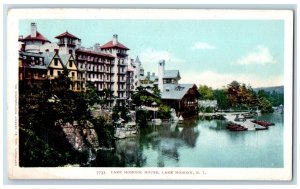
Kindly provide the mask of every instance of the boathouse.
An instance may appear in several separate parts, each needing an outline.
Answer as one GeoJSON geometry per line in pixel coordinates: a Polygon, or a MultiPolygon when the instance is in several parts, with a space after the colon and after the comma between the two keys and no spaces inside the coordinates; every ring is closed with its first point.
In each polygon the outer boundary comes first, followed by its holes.
{"type": "Polygon", "coordinates": [[[178,116],[182,115],[184,117],[188,117],[194,115],[196,115],[198,111],[198,99],[200,95],[195,84],[180,84],[177,82],[181,79],[180,75],[179,70],[166,70],[164,69],[165,63],[164,59],[159,62],[158,75],[158,85],[161,92],[161,98],[163,103],[168,105],[172,108],[174,108],[178,116]]]}

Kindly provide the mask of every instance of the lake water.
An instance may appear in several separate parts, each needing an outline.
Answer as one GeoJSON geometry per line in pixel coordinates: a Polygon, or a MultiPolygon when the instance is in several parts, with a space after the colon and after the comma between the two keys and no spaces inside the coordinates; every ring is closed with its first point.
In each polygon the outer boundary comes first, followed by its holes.
{"type": "Polygon", "coordinates": [[[157,126],[149,126],[146,128],[142,128],[136,137],[117,140],[115,150],[111,151],[99,151],[96,161],[91,165],[102,167],[226,167],[247,167],[278,168],[283,167],[283,115],[279,114],[264,114],[257,119],[262,119],[275,123],[275,126],[271,126],[268,130],[233,132],[226,129],[227,124],[226,120],[202,120],[198,118],[193,118],[185,120],[183,125],[169,124],[157,126]]]}

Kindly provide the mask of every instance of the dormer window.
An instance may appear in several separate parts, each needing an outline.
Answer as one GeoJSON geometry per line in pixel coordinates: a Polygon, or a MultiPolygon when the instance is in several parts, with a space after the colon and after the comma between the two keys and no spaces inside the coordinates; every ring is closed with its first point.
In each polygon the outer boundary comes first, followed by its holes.
{"type": "Polygon", "coordinates": [[[31,64],[34,65],[35,65],[34,57],[31,57],[31,64]]]}
{"type": "Polygon", "coordinates": [[[39,58],[39,64],[42,65],[43,65],[43,58],[39,58]]]}

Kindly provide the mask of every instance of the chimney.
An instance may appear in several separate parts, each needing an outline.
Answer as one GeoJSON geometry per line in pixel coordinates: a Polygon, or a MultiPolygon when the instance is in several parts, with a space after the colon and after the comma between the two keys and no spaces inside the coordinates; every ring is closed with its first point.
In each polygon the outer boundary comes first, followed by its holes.
{"type": "Polygon", "coordinates": [[[36,37],[37,31],[37,27],[36,23],[31,23],[31,37],[34,38],[36,37]]]}
{"type": "Polygon", "coordinates": [[[22,41],[23,39],[23,35],[19,35],[18,40],[18,41],[22,41]]]}
{"type": "Polygon", "coordinates": [[[118,42],[118,35],[116,34],[113,35],[113,40],[112,41],[113,45],[116,45],[118,42]]]}
{"type": "Polygon", "coordinates": [[[150,72],[147,72],[147,76],[149,80],[150,78],[150,72]]]}
{"type": "Polygon", "coordinates": [[[155,77],[155,73],[153,71],[152,76],[153,77],[155,77]]]}
{"type": "Polygon", "coordinates": [[[54,52],[58,54],[59,53],[59,49],[54,49],[54,52]]]}
{"type": "Polygon", "coordinates": [[[164,73],[165,67],[164,69],[165,65],[165,60],[160,60],[158,66],[158,87],[161,92],[163,92],[163,79],[164,73]]]}
{"type": "Polygon", "coordinates": [[[100,52],[100,44],[99,43],[95,43],[94,46],[94,51],[96,52],[100,52]]]}
{"type": "Polygon", "coordinates": [[[81,39],[77,39],[76,41],[75,39],[76,49],[81,49],[82,48],[81,45],[81,39]]]}

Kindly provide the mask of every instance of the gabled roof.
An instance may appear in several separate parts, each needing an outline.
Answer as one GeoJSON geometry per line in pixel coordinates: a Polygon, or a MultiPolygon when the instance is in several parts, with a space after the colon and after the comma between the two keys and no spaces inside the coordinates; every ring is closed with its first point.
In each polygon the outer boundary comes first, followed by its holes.
{"type": "Polygon", "coordinates": [[[43,53],[44,57],[44,62],[47,67],[49,66],[54,57],[57,53],[53,52],[45,52],[47,53],[43,53]]]}
{"type": "Polygon", "coordinates": [[[180,80],[180,77],[179,70],[166,70],[165,69],[163,78],[177,78],[177,76],[180,80]]]}
{"type": "Polygon", "coordinates": [[[113,59],[116,58],[114,56],[107,54],[99,52],[85,50],[79,49],[78,50],[77,48],[76,53],[81,53],[94,55],[103,56],[113,59]]]}
{"type": "Polygon", "coordinates": [[[36,37],[31,37],[31,35],[29,35],[22,40],[25,41],[32,41],[37,40],[38,41],[51,42],[41,34],[38,32],[36,32],[36,37]]]}
{"type": "Polygon", "coordinates": [[[59,54],[59,56],[64,66],[66,66],[71,56],[71,54],[59,54]]]}
{"type": "Polygon", "coordinates": [[[164,84],[163,86],[164,90],[165,91],[161,92],[161,98],[163,99],[180,100],[181,100],[188,91],[196,85],[194,84],[164,84]]]}
{"type": "Polygon", "coordinates": [[[75,36],[71,34],[67,31],[63,33],[55,37],[55,38],[59,39],[65,37],[76,39],[80,39],[75,36]]]}
{"type": "MultiPolygon", "coordinates": [[[[67,67],[67,64],[71,57],[73,57],[74,61],[75,59],[72,54],[59,54],[60,59],[64,67],[67,67]]],[[[76,69],[78,69],[76,62],[74,65],[75,65],[76,69]]]]}
{"type": "Polygon", "coordinates": [[[99,48],[103,49],[112,48],[116,48],[128,50],[131,50],[122,44],[118,42],[115,44],[114,45],[112,40],[110,41],[104,45],[99,48]]]}

